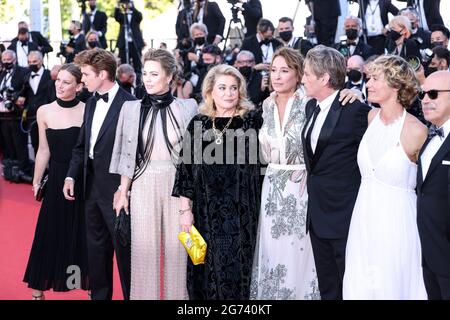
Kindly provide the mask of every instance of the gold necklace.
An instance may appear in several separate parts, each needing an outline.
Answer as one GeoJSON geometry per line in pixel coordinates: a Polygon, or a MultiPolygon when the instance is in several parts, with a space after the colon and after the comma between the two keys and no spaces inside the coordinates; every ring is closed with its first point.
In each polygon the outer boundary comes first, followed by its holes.
{"type": "Polygon", "coordinates": [[[230,119],[221,132],[218,132],[220,131],[216,129],[215,122],[215,117],[212,118],[212,123],[213,133],[215,137],[215,143],[217,144],[221,144],[222,142],[222,137],[226,130],[227,130],[233,119],[233,117],[230,118],[230,119]]]}

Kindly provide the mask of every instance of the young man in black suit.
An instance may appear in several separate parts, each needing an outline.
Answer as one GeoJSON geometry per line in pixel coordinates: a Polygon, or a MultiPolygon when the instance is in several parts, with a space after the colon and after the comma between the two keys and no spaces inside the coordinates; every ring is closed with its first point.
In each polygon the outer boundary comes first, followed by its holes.
{"type": "Polygon", "coordinates": [[[425,286],[428,294],[428,298],[432,300],[441,299],[450,300],[450,133],[450,71],[437,71],[428,76],[422,86],[422,91],[419,95],[422,100],[422,108],[426,120],[432,123],[429,132],[429,136],[421,150],[418,163],[417,184],[417,220],[422,249],[422,263],[425,286]]]}
{"type": "Polygon", "coordinates": [[[113,291],[113,256],[115,250],[124,299],[129,299],[130,279],[130,246],[123,246],[118,243],[114,235],[114,227],[116,216],[112,206],[114,194],[120,184],[120,175],[110,174],[109,169],[115,137],[115,133],[119,114],[124,102],[136,99],[124,90],[115,82],[116,66],[116,61],[113,54],[103,49],[96,48],[81,52],[75,59],[75,63],[80,66],[83,75],[82,81],[88,90],[96,93],[87,102],[85,107],[84,120],[77,143],[73,151],[72,158],[63,190],[66,199],[74,201],[74,183],[83,184],[87,233],[88,254],[91,291],[91,298],[95,300],[111,300],[113,291]]]}
{"type": "Polygon", "coordinates": [[[85,12],[83,19],[83,26],[84,34],[87,35],[89,31],[96,31],[99,37],[100,46],[105,49],[107,48],[107,44],[106,40],[105,35],[107,31],[107,17],[105,12],[98,10],[96,6],[96,0],[89,0],[90,12],[85,12]]]}
{"type": "Polygon", "coordinates": [[[345,264],[345,251],[351,217],[359,187],[361,178],[357,162],[357,154],[360,142],[368,124],[368,114],[370,107],[358,101],[342,106],[338,96],[339,92],[344,86],[346,71],[346,62],[344,56],[332,48],[319,45],[308,52],[305,61],[305,71],[302,81],[308,96],[312,98],[306,106],[307,120],[302,135],[305,162],[308,174],[307,185],[309,197],[307,219],[307,229],[310,233],[318,278],[321,299],[342,299],[342,286],[345,264]]]}

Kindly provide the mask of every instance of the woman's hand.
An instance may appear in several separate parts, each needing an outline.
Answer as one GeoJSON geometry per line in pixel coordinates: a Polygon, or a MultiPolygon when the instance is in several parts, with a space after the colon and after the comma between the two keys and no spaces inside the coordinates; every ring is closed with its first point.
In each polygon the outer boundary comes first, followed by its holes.
{"type": "Polygon", "coordinates": [[[190,229],[194,222],[192,210],[188,210],[186,211],[185,211],[181,214],[179,219],[182,230],[183,231],[188,233],[190,230],[190,229]]]}
{"type": "Polygon", "coordinates": [[[360,102],[364,102],[364,101],[362,97],[362,92],[356,89],[344,89],[340,91],[339,101],[340,101],[342,105],[346,105],[348,103],[352,103],[356,100],[359,100],[360,102]]]}
{"type": "Polygon", "coordinates": [[[116,216],[118,216],[121,210],[124,209],[127,215],[128,213],[129,215],[129,203],[128,194],[119,190],[118,190],[114,196],[114,199],[113,208],[116,212],[116,216]],[[117,192],[119,192],[118,196],[116,196],[117,192]]]}

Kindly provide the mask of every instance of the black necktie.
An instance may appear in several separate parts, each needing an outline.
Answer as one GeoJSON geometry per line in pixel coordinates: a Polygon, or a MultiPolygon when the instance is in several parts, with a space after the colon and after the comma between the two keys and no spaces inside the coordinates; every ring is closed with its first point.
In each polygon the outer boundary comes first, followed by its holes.
{"type": "Polygon", "coordinates": [[[321,110],[319,105],[317,105],[314,110],[313,118],[311,123],[308,129],[306,136],[306,145],[308,153],[312,156],[314,153],[312,149],[311,142],[311,135],[317,118],[321,110]]]}
{"type": "Polygon", "coordinates": [[[103,102],[108,102],[108,93],[106,93],[102,95],[97,92],[96,91],[95,96],[96,101],[100,101],[98,100],[102,99],[105,101],[103,102]]]}
{"type": "Polygon", "coordinates": [[[37,73],[33,73],[35,74],[31,74],[31,77],[32,79],[40,75],[37,73]]]}
{"type": "Polygon", "coordinates": [[[438,136],[442,139],[443,137],[444,139],[444,132],[442,127],[440,128],[439,128],[435,125],[431,125],[428,132],[428,138],[431,140],[433,137],[438,136]]]}

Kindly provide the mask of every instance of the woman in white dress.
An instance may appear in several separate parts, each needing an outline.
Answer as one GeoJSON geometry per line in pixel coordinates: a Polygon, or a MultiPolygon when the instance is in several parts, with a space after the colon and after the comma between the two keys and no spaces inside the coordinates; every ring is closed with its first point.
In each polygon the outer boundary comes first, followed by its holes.
{"type": "Polygon", "coordinates": [[[397,56],[386,55],[375,59],[370,71],[371,78],[367,84],[369,101],[380,105],[381,109],[374,109],[368,114],[369,126],[361,142],[358,153],[358,163],[362,177],[360,188],[353,212],[346,250],[346,261],[343,288],[343,299],[427,299],[422,275],[420,242],[416,221],[416,196],[415,192],[418,154],[427,137],[427,128],[417,119],[406,112],[405,108],[409,107],[416,95],[419,85],[413,70],[405,60],[397,56]]]}
{"type": "Polygon", "coordinates": [[[289,48],[283,48],[275,52],[270,69],[270,81],[274,92],[263,102],[263,116],[264,122],[259,135],[260,144],[264,158],[268,163],[262,190],[260,218],[255,256],[252,274],[250,299],[320,299],[318,284],[310,238],[306,231],[307,194],[306,189],[306,170],[304,162],[301,134],[306,119],[305,108],[307,98],[300,85],[303,72],[303,59],[297,51],[289,48]]]}

